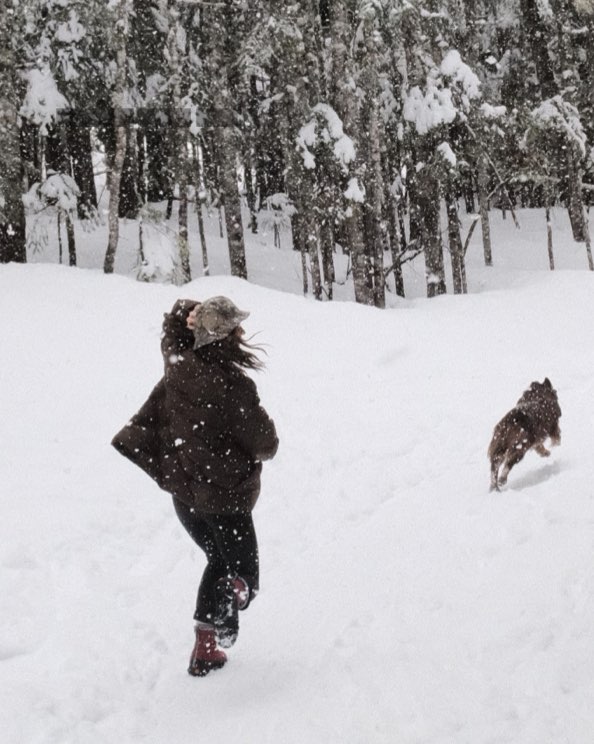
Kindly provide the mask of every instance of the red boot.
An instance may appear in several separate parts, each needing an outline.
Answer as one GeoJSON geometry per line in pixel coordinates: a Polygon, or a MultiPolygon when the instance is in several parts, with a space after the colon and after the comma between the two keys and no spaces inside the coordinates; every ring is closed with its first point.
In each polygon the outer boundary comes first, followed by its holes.
{"type": "Polygon", "coordinates": [[[214,626],[203,623],[196,626],[196,642],[190,660],[188,669],[188,673],[193,676],[204,676],[213,670],[222,668],[227,661],[227,655],[216,647],[216,640],[214,626]]]}

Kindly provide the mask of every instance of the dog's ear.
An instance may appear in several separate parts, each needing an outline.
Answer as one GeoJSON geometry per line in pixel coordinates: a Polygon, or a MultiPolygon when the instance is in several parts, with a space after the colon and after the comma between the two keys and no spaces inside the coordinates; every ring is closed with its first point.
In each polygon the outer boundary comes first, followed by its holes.
{"type": "Polygon", "coordinates": [[[550,388],[548,389],[552,389],[552,385],[548,377],[547,376],[544,380],[543,384],[544,386],[550,388]]]}

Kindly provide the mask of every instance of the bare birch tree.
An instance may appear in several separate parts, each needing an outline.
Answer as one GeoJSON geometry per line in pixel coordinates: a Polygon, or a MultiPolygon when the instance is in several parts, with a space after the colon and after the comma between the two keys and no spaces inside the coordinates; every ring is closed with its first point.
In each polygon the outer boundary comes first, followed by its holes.
{"type": "Polygon", "coordinates": [[[209,127],[212,135],[217,141],[216,153],[220,184],[224,203],[224,214],[231,271],[232,275],[247,279],[247,269],[238,175],[238,168],[240,149],[239,132],[236,119],[236,102],[240,71],[237,52],[241,45],[241,37],[245,33],[243,9],[235,5],[232,0],[224,0],[224,2],[205,6],[202,11],[202,48],[205,55],[205,83],[208,87],[209,127]]]}
{"type": "Polygon", "coordinates": [[[177,181],[179,194],[178,225],[178,244],[181,274],[181,282],[191,282],[190,255],[188,233],[188,194],[189,164],[187,123],[183,106],[182,80],[184,76],[184,58],[187,54],[187,36],[182,24],[181,12],[177,2],[170,4],[168,17],[169,27],[166,44],[167,52],[166,58],[169,69],[170,90],[169,95],[169,116],[174,145],[174,173],[177,181]]]}
{"type": "Polygon", "coordinates": [[[119,211],[120,187],[127,143],[127,103],[126,99],[127,85],[127,42],[132,5],[131,0],[119,0],[115,12],[114,35],[115,61],[115,78],[112,99],[113,115],[115,135],[115,149],[108,176],[109,190],[108,225],[108,244],[104,262],[104,273],[113,273],[115,258],[119,237],[119,211]]]}
{"type": "Polygon", "coordinates": [[[357,149],[357,154],[350,173],[350,179],[345,193],[346,199],[343,221],[343,231],[346,249],[351,257],[355,299],[358,303],[374,305],[373,286],[371,276],[371,261],[365,245],[363,229],[363,210],[364,196],[362,179],[364,168],[359,147],[360,135],[360,121],[358,101],[352,90],[352,82],[355,72],[352,42],[353,30],[349,22],[348,9],[345,4],[336,2],[332,4],[331,28],[332,32],[332,78],[331,99],[334,107],[342,121],[345,133],[353,140],[357,149]]]}

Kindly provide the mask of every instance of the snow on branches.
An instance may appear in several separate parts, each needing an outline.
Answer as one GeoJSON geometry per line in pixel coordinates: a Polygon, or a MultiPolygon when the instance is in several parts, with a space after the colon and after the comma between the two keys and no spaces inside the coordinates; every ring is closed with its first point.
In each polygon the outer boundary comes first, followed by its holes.
{"type": "Polygon", "coordinates": [[[587,149],[587,137],[581,122],[579,112],[576,107],[564,100],[562,96],[558,95],[542,102],[531,114],[534,127],[541,130],[553,130],[563,135],[579,152],[581,157],[585,157],[587,149]]]}
{"type": "Polygon", "coordinates": [[[69,104],[66,98],[59,92],[53,75],[48,64],[41,67],[33,67],[26,72],[27,88],[26,94],[20,110],[20,116],[39,126],[41,135],[46,135],[50,126],[56,121],[61,111],[69,108],[69,104]]]}
{"type": "Polygon", "coordinates": [[[540,17],[544,19],[553,18],[553,11],[550,4],[550,0],[536,0],[536,7],[540,17]]]}
{"type": "Polygon", "coordinates": [[[314,150],[319,144],[332,145],[333,155],[346,173],[347,166],[356,158],[356,150],[353,140],[344,133],[342,121],[338,115],[330,105],[323,103],[318,103],[312,110],[313,117],[299,130],[297,137],[297,143],[301,151],[305,168],[312,169],[316,166],[314,150]]]}
{"type": "Polygon", "coordinates": [[[437,151],[446,162],[453,168],[455,168],[457,164],[457,158],[448,142],[443,142],[436,147],[437,151]]]}
{"type": "Polygon", "coordinates": [[[468,65],[463,62],[458,50],[450,50],[443,59],[439,67],[431,70],[427,75],[425,92],[418,85],[411,88],[404,100],[403,113],[404,119],[413,124],[418,134],[422,135],[444,124],[450,124],[460,117],[465,118],[470,110],[472,99],[480,98],[480,82],[477,76],[468,65]]]}
{"type": "Polygon", "coordinates": [[[54,206],[68,214],[74,214],[76,210],[78,197],[80,196],[80,191],[76,183],[70,175],[49,170],[47,178],[42,182],[33,184],[23,199],[25,207],[34,213],[40,212],[49,206],[54,206]]]}

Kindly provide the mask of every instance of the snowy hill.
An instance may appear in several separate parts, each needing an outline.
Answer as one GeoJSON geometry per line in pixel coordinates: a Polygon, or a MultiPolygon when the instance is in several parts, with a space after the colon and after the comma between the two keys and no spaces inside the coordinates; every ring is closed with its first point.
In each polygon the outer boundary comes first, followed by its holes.
{"type": "Polygon", "coordinates": [[[2,520],[0,524],[0,676],[2,740],[14,744],[149,744],[235,741],[244,744],[587,744],[594,739],[594,577],[591,570],[594,522],[592,435],[594,423],[594,278],[588,271],[509,271],[519,256],[506,246],[504,269],[474,274],[475,295],[401,301],[385,312],[346,303],[319,303],[226,277],[200,278],[181,289],[46,264],[0,266],[0,304],[5,354],[2,365],[2,520]],[[261,595],[242,619],[240,638],[225,669],[198,680],[184,672],[191,648],[194,594],[204,559],[177,522],[167,495],[108,446],[112,435],[141,404],[161,373],[159,337],[162,314],[180,296],[201,298],[221,292],[252,312],[245,328],[268,346],[267,371],[256,376],[264,404],[275,419],[281,440],[278,457],[264,468],[262,494],[255,515],[261,550],[261,595]],[[529,381],[549,376],[560,394],[563,442],[546,461],[529,452],[501,493],[490,493],[486,450],[494,424],[513,405],[529,381]]]}

